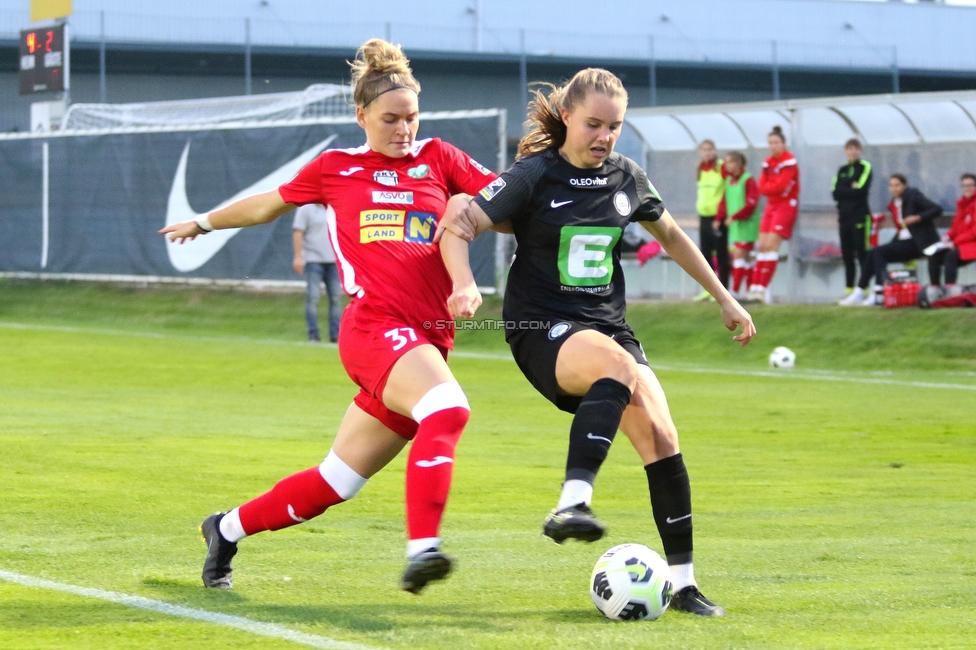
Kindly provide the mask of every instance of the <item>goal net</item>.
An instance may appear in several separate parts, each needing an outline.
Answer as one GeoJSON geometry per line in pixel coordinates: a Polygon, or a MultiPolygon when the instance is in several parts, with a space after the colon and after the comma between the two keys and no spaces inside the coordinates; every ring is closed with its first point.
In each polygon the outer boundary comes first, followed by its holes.
{"type": "Polygon", "coordinates": [[[62,120],[61,130],[92,130],[239,124],[243,125],[333,117],[350,116],[354,114],[354,107],[348,96],[348,87],[334,84],[314,84],[302,91],[215,98],[126,104],[72,104],[62,120]]]}

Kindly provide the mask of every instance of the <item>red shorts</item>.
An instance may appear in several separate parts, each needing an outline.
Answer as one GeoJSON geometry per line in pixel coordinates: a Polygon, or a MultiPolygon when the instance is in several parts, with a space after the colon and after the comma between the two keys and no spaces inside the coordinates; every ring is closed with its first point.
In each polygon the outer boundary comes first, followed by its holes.
{"type": "MultiPolygon", "coordinates": [[[[425,330],[409,326],[398,320],[373,314],[363,314],[355,300],[344,312],[339,331],[339,352],[342,363],[349,376],[361,388],[354,400],[359,407],[399,435],[409,440],[415,436],[418,424],[410,418],[392,411],[383,404],[382,396],[391,371],[396,362],[409,351],[423,344],[433,345],[424,335],[425,330]]],[[[448,350],[442,346],[435,346],[446,360],[448,350]]]]}
{"type": "Polygon", "coordinates": [[[778,235],[785,240],[790,240],[797,217],[798,211],[797,201],[794,199],[787,203],[782,203],[767,205],[762,217],[760,225],[760,233],[773,233],[778,235]]]}

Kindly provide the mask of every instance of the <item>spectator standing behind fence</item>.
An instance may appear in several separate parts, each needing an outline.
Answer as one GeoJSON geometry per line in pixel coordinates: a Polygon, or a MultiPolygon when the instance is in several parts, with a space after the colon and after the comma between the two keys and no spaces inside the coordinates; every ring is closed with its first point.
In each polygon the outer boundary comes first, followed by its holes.
{"type": "Polygon", "coordinates": [[[329,302],[329,341],[337,343],[342,310],[342,287],[335,261],[335,257],[329,237],[327,219],[327,210],[321,204],[309,204],[299,207],[296,211],[293,224],[293,239],[294,257],[292,266],[295,273],[304,276],[307,282],[305,310],[308,338],[312,343],[321,341],[318,322],[318,304],[320,297],[320,287],[324,282],[329,302]]]}
{"type": "Polygon", "coordinates": [[[761,194],[767,197],[767,204],[760,223],[759,249],[748,295],[749,301],[765,301],[768,305],[772,302],[769,287],[778,265],[779,249],[782,242],[790,239],[798,214],[798,200],[800,189],[798,164],[795,157],[786,148],[786,139],[781,127],[776,125],[767,136],[767,142],[771,155],[765,160],[758,185],[761,194]]]}
{"type": "Polygon", "coordinates": [[[747,287],[752,267],[751,255],[759,235],[759,216],[756,211],[760,195],[758,187],[753,176],[746,171],[746,157],[738,151],[732,151],[727,154],[724,165],[726,176],[724,193],[718,208],[718,214],[714,224],[717,228],[720,223],[728,229],[728,239],[732,245],[732,292],[737,298],[744,280],[747,287]]]}
{"type": "MultiPolygon", "coordinates": [[[[895,173],[889,179],[889,192],[892,198],[889,208],[898,231],[892,241],[869,251],[864,271],[852,296],[853,301],[855,296],[863,298],[859,305],[867,306],[883,304],[883,286],[886,280],[887,264],[891,262],[906,262],[923,257],[925,248],[941,240],[933,221],[942,214],[942,208],[926,197],[918,189],[908,186],[906,176],[895,173]],[[869,291],[872,275],[875,279],[874,291],[869,291]]],[[[929,266],[930,275],[938,275],[938,260],[930,259],[929,266]]]]}
{"type": "Polygon", "coordinates": [[[868,202],[868,198],[873,175],[871,164],[861,158],[863,150],[860,140],[850,139],[845,145],[845,153],[849,163],[840,168],[833,182],[832,195],[838,207],[839,231],[842,256],[844,266],[847,295],[839,304],[850,305],[863,301],[863,296],[856,297],[854,291],[857,267],[864,274],[871,230],[871,213],[868,202]]]}
{"type": "MultiPolygon", "coordinates": [[[[716,219],[719,204],[724,193],[724,180],[723,161],[718,159],[714,141],[706,139],[699,144],[700,161],[697,170],[697,211],[700,217],[699,232],[699,247],[706,260],[716,272],[724,288],[728,288],[730,272],[730,261],[728,247],[728,230],[724,223],[716,219]],[[713,227],[718,224],[718,228],[713,227]]],[[[694,300],[699,301],[712,299],[711,294],[704,290],[694,300]]]]}
{"type": "MultiPolygon", "coordinates": [[[[944,264],[946,285],[955,285],[958,278],[958,268],[976,261],[976,174],[964,173],[960,179],[963,196],[957,201],[956,213],[949,231],[942,239],[944,250],[936,253],[931,257],[940,265],[944,264]]],[[[930,283],[941,284],[939,275],[930,263],[930,283]]]]}

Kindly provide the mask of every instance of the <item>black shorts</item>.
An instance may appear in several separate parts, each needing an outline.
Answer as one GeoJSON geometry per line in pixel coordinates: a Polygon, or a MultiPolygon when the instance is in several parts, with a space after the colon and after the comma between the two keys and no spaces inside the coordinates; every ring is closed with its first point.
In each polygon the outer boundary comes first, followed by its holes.
{"type": "Polygon", "coordinates": [[[608,331],[570,321],[557,321],[548,329],[529,329],[507,330],[506,337],[516,362],[523,374],[538,391],[559,409],[574,414],[583,398],[579,396],[569,395],[559,388],[556,377],[556,362],[560,348],[573,333],[584,330],[595,330],[610,336],[628,352],[632,355],[639,364],[648,365],[642,346],[636,338],[632,329],[626,325],[621,328],[608,331]]]}

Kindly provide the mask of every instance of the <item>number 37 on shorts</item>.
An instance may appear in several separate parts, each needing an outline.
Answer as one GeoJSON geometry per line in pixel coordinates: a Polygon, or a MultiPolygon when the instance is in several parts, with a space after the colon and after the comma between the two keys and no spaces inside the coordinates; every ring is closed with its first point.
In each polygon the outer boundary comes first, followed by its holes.
{"type": "Polygon", "coordinates": [[[413,328],[407,327],[393,328],[385,333],[384,337],[389,339],[393,342],[392,351],[400,351],[409,342],[416,342],[418,339],[413,328]]]}

